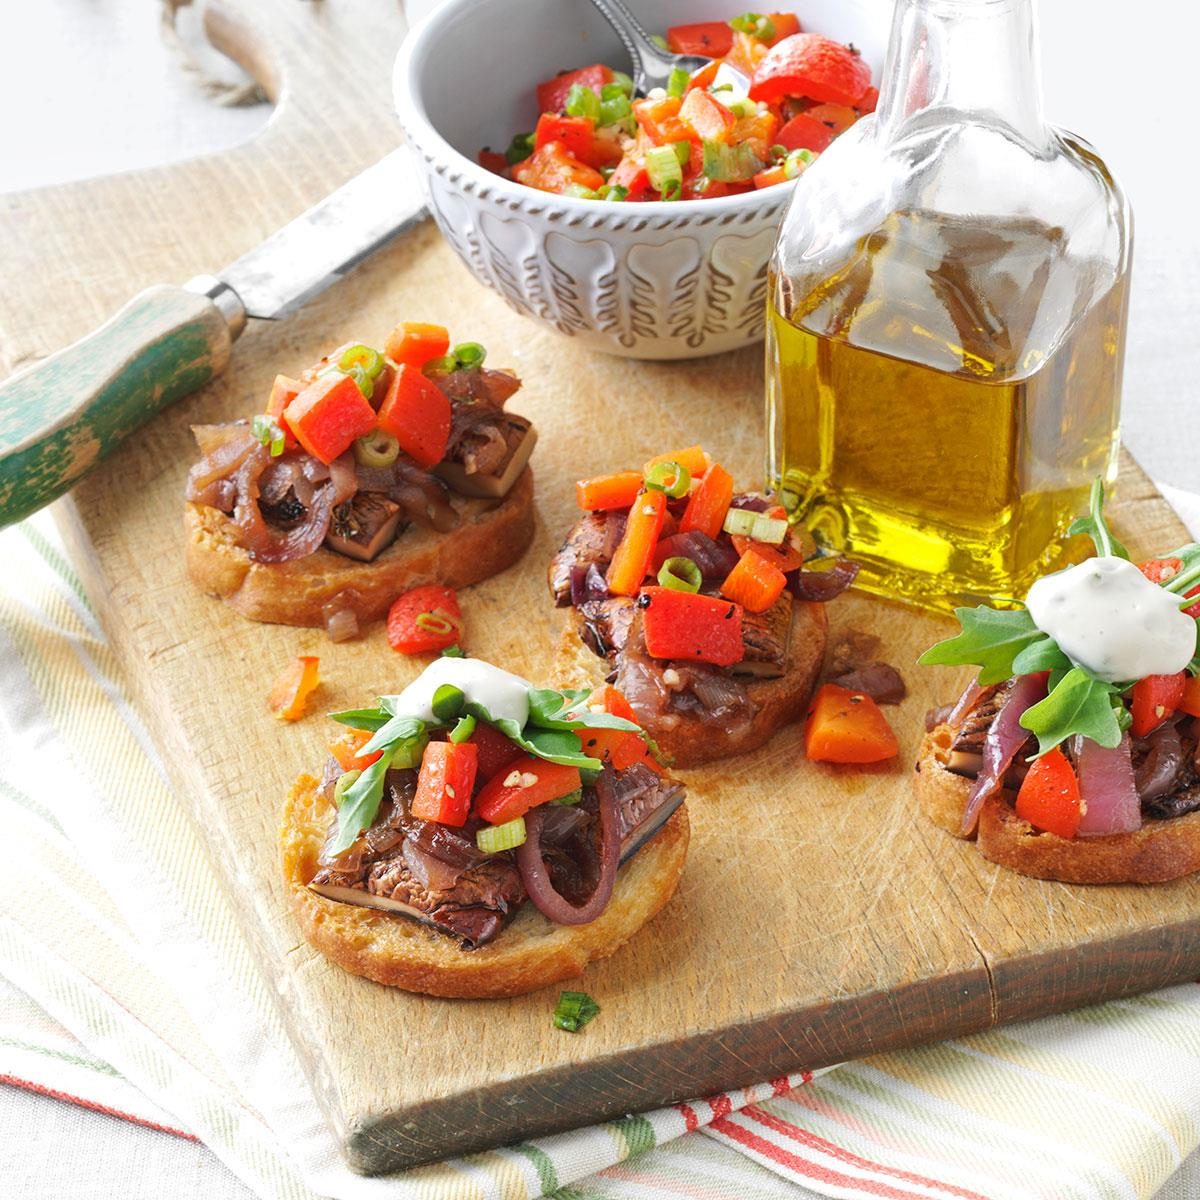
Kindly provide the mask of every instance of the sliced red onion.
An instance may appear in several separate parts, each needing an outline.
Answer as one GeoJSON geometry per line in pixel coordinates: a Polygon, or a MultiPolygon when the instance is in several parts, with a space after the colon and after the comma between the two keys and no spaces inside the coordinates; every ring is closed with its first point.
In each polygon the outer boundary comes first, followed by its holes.
{"type": "Polygon", "coordinates": [[[412,838],[405,838],[402,849],[402,855],[413,875],[424,887],[437,891],[447,891],[454,887],[460,877],[467,868],[463,866],[453,865],[438,857],[425,851],[412,838]]]}
{"type": "Polygon", "coordinates": [[[358,637],[360,629],[357,617],[354,611],[349,608],[338,608],[331,611],[325,611],[331,607],[327,604],[323,609],[326,633],[330,641],[337,643],[348,641],[358,637]]]}
{"type": "Polygon", "coordinates": [[[1077,737],[1075,741],[1075,753],[1081,800],[1081,816],[1078,832],[1081,836],[1136,832],[1142,826],[1141,809],[1131,758],[1130,736],[1126,733],[1116,748],[1102,747],[1089,738],[1077,737]]]}
{"type": "Polygon", "coordinates": [[[233,518],[239,528],[244,546],[254,561],[271,564],[285,562],[306,556],[319,548],[328,532],[333,506],[333,485],[325,484],[318,488],[303,521],[294,528],[282,533],[272,530],[264,521],[259,505],[259,480],[270,461],[269,453],[265,447],[259,446],[246,457],[236,474],[237,496],[233,518]]]}
{"type": "Polygon", "coordinates": [[[1135,782],[1140,799],[1144,801],[1156,799],[1174,790],[1185,765],[1185,753],[1178,728],[1173,721],[1168,721],[1150,734],[1145,740],[1146,752],[1135,772],[1135,782]]]}
{"type": "MultiPolygon", "coordinates": [[[[214,450],[200,462],[192,466],[188,474],[186,499],[198,502],[198,496],[213,483],[231,477],[261,445],[246,426],[234,426],[229,436],[218,444],[214,442],[206,442],[214,445],[214,450]]],[[[207,429],[222,427],[196,427],[207,429]]]]}
{"type": "Polygon", "coordinates": [[[579,906],[573,905],[554,888],[541,851],[541,837],[546,814],[544,805],[529,810],[525,817],[527,835],[526,840],[516,851],[517,863],[528,897],[546,917],[557,924],[576,925],[588,923],[601,915],[612,896],[620,860],[621,838],[610,770],[606,769],[597,778],[595,785],[599,807],[600,833],[598,876],[596,885],[586,902],[579,906]]]}
{"type": "Polygon", "coordinates": [[[761,513],[765,513],[772,505],[771,501],[758,494],[750,493],[735,495],[730,502],[730,508],[761,513]]]}
{"type": "Polygon", "coordinates": [[[697,565],[705,582],[724,581],[737,564],[739,556],[730,543],[722,543],[711,538],[702,532],[694,530],[673,535],[661,541],[656,554],[656,561],[678,556],[687,557],[697,565]]]}
{"type": "Polygon", "coordinates": [[[352,452],[348,451],[329,464],[330,478],[332,482],[332,506],[336,507],[353,497],[358,489],[358,482],[356,462],[352,452]]]}
{"type": "Polygon", "coordinates": [[[191,426],[191,431],[202,455],[208,457],[229,442],[251,432],[247,421],[243,420],[229,423],[195,425],[191,426]]]}
{"type": "Polygon", "coordinates": [[[605,577],[595,562],[586,565],[577,564],[570,569],[570,586],[571,604],[576,607],[588,601],[608,599],[609,591],[605,577]]]}
{"type": "Polygon", "coordinates": [[[457,370],[434,378],[435,383],[451,401],[465,401],[488,405],[498,410],[503,408],[504,403],[522,386],[519,379],[509,371],[487,368],[471,368],[457,370]]]}
{"type": "Polygon", "coordinates": [[[615,555],[618,547],[624,536],[629,515],[625,512],[612,511],[605,514],[604,541],[601,552],[603,561],[610,562],[615,555]]]}
{"type": "Polygon", "coordinates": [[[865,693],[878,703],[887,704],[898,704],[907,696],[907,688],[902,676],[892,665],[881,661],[870,661],[829,679],[832,683],[850,690],[865,693]]]}
{"type": "Polygon", "coordinates": [[[230,513],[235,505],[237,488],[232,479],[221,479],[213,482],[202,489],[196,490],[189,487],[187,497],[190,501],[216,509],[223,513],[230,513]]]}
{"type": "Polygon", "coordinates": [[[1044,672],[1019,677],[1014,681],[1006,699],[988,729],[984,743],[981,769],[971,788],[963,814],[961,832],[964,837],[973,834],[983,802],[1002,785],[1004,777],[1017,753],[1031,735],[1018,722],[1028,708],[1042,700],[1047,695],[1047,677],[1044,672]]]}
{"type": "Polygon", "coordinates": [[[953,729],[957,729],[968,712],[973,711],[985,698],[989,698],[1001,685],[995,684],[985,687],[979,684],[978,677],[969,683],[955,704],[950,708],[944,722],[953,729]]]}
{"type": "Polygon", "coordinates": [[[788,575],[788,587],[799,600],[814,602],[827,602],[848,589],[854,582],[859,572],[859,564],[841,558],[832,568],[822,571],[800,569],[788,575]]]}

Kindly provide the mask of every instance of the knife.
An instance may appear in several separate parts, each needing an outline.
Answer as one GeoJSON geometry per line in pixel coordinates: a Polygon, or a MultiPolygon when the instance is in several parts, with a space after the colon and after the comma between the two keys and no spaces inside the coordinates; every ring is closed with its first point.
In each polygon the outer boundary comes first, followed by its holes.
{"type": "Polygon", "coordinates": [[[0,384],[0,527],[16,522],[63,494],[134,430],[167,405],[201,388],[228,366],[232,346],[250,318],[277,319],[286,316],[342,277],[371,253],[427,216],[411,152],[402,146],[354,178],[215,276],[200,275],[180,287],[159,285],[142,292],[92,334],[0,384]]]}

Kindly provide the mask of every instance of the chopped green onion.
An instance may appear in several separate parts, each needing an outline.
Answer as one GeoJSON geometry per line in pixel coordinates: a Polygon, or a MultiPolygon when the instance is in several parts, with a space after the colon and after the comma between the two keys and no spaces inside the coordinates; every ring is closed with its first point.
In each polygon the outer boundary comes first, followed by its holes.
{"type": "Polygon", "coordinates": [[[702,574],[696,563],[691,559],[684,556],[668,557],[660,568],[657,578],[660,585],[669,589],[692,593],[697,593],[702,583],[702,574]]]}
{"type": "Polygon", "coordinates": [[[810,149],[798,149],[788,154],[784,161],[784,174],[789,179],[797,178],[815,160],[816,156],[810,149]]]}
{"type": "Polygon", "coordinates": [[[595,1017],[600,1011],[599,1005],[587,993],[563,991],[560,995],[553,1016],[554,1025],[558,1028],[570,1032],[576,1032],[595,1017]]]}
{"type": "Polygon", "coordinates": [[[776,545],[781,544],[787,534],[788,524],[785,519],[769,517],[765,514],[755,514],[750,536],[753,540],[776,545]]]}
{"type": "Polygon", "coordinates": [[[391,751],[390,759],[388,764],[389,768],[400,770],[419,768],[424,752],[429,740],[423,728],[420,732],[399,740],[391,751]]]}
{"type": "Polygon", "coordinates": [[[572,183],[568,183],[563,189],[561,194],[575,198],[593,200],[600,199],[599,193],[595,190],[580,184],[572,183]]]}
{"type": "Polygon", "coordinates": [[[604,86],[619,86],[627,96],[632,96],[634,92],[634,81],[629,75],[624,72],[613,70],[613,84],[604,86]]]}
{"type": "Polygon", "coordinates": [[[650,34],[648,39],[660,49],[669,52],[670,48],[666,40],[662,35],[656,34],[650,34]]]}
{"type": "Polygon", "coordinates": [[[680,162],[672,145],[654,147],[645,152],[645,165],[651,185],[662,194],[670,190],[678,190],[682,184],[682,171],[680,162]]]}
{"type": "Polygon", "coordinates": [[[366,369],[360,363],[354,363],[343,373],[353,380],[364,397],[369,400],[373,397],[375,382],[367,373],[366,369]]]}
{"type": "Polygon", "coordinates": [[[724,82],[720,84],[713,84],[708,87],[708,92],[715,96],[721,93],[734,91],[733,84],[729,82],[724,82]]]}
{"type": "Polygon", "coordinates": [[[271,457],[278,457],[283,454],[285,447],[285,435],[277,421],[269,414],[256,414],[252,421],[252,433],[262,445],[268,446],[271,457]]]}
{"type": "Polygon", "coordinates": [[[534,152],[534,134],[530,132],[516,135],[505,152],[506,161],[511,165],[515,165],[531,156],[534,152]]]}
{"type": "Polygon", "coordinates": [[[774,22],[766,15],[748,12],[730,20],[728,25],[736,31],[750,34],[765,42],[769,42],[774,39],[776,32],[774,22]]]}
{"type": "Polygon", "coordinates": [[[341,807],[346,791],[355,783],[362,773],[358,768],[343,773],[336,781],[334,789],[334,802],[336,806],[341,807]]]}
{"type": "Polygon", "coordinates": [[[733,536],[750,536],[754,525],[754,521],[757,514],[749,510],[730,508],[727,512],[722,526],[723,530],[733,536]]]}
{"type": "Polygon", "coordinates": [[[442,649],[441,653],[441,657],[463,658],[465,655],[459,644],[455,643],[442,649]]]}
{"type": "Polygon", "coordinates": [[[763,168],[763,164],[749,143],[742,143],[732,146],[709,139],[703,139],[703,173],[709,180],[724,182],[746,181],[763,168]]]}
{"type": "Polygon", "coordinates": [[[674,67],[669,74],[666,90],[669,97],[682,97],[690,80],[689,72],[680,67],[674,67]]]}
{"type": "Polygon", "coordinates": [[[596,193],[598,199],[620,202],[626,199],[628,195],[628,189],[622,185],[614,184],[606,184],[596,193]]]}
{"type": "Polygon", "coordinates": [[[442,684],[434,692],[431,702],[431,708],[434,715],[439,721],[446,722],[454,720],[461,714],[466,701],[465,692],[451,684],[442,684]]]}
{"type": "Polygon", "coordinates": [[[583,796],[582,789],[577,789],[569,793],[552,801],[552,804],[563,806],[573,806],[581,802],[583,796]]]}
{"type": "Polygon", "coordinates": [[[477,831],[476,838],[477,848],[484,853],[496,853],[515,848],[523,844],[528,839],[524,817],[518,817],[501,825],[495,826],[484,826],[477,831]]]}
{"type": "Polygon", "coordinates": [[[486,350],[481,344],[473,342],[457,344],[452,351],[452,355],[460,369],[471,369],[481,366],[486,357],[486,350]]]}
{"type": "Polygon", "coordinates": [[[691,153],[691,143],[685,140],[673,143],[673,147],[681,167],[688,165],[691,153]]]}
{"type": "Polygon", "coordinates": [[[598,126],[605,127],[630,121],[632,117],[632,106],[628,97],[622,94],[615,98],[601,100],[599,107],[598,126]]]}
{"type": "Polygon", "coordinates": [[[415,624],[420,628],[437,636],[444,636],[454,631],[455,627],[452,621],[443,615],[430,612],[421,612],[415,619],[415,624]]]}
{"type": "Polygon", "coordinates": [[[381,429],[377,429],[371,433],[355,440],[353,447],[356,462],[362,466],[379,468],[388,467],[397,461],[400,449],[398,440],[392,435],[381,429]]]}
{"type": "Polygon", "coordinates": [[[568,93],[565,105],[566,114],[573,117],[587,117],[594,121],[599,117],[600,103],[600,98],[593,89],[576,83],[571,86],[568,93]]]}
{"type": "Polygon", "coordinates": [[[378,351],[363,344],[356,344],[343,352],[339,359],[338,366],[343,372],[350,373],[353,367],[357,366],[362,368],[366,375],[373,383],[382,373],[385,363],[384,356],[378,351]]]}
{"type": "Polygon", "coordinates": [[[431,360],[424,365],[423,371],[427,376],[449,374],[458,368],[458,361],[452,354],[431,360]]]}
{"type": "Polygon", "coordinates": [[[689,471],[679,463],[667,461],[653,464],[645,474],[644,479],[647,487],[664,492],[671,498],[679,499],[687,495],[691,484],[691,476],[689,471]]]}
{"type": "Polygon", "coordinates": [[[769,154],[772,160],[777,160],[786,158],[789,152],[787,148],[781,144],[773,144],[769,149],[769,154]]]}
{"type": "Polygon", "coordinates": [[[460,717],[454,728],[447,737],[449,741],[456,744],[463,742],[470,738],[476,729],[476,718],[469,713],[460,717]]]}
{"type": "Polygon", "coordinates": [[[746,97],[735,97],[731,99],[722,98],[718,101],[737,118],[755,117],[759,111],[757,102],[746,97]]]}

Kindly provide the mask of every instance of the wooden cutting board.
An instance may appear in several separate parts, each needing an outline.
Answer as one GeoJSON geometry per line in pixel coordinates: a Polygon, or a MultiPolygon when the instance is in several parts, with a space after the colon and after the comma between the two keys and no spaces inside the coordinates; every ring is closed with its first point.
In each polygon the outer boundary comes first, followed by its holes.
{"type": "MultiPolygon", "coordinates": [[[[276,371],[295,372],[327,348],[351,339],[379,342],[399,318],[446,322],[456,338],[483,341],[493,364],[515,367],[526,383],[511,407],[537,422],[537,541],[520,564],[462,597],[471,651],[546,683],[563,616],[550,606],[544,582],[545,561],[574,515],[571,482],[582,475],[642,462],[650,453],[700,440],[745,482],[761,477],[761,367],[757,352],[665,366],[596,356],[519,318],[470,279],[430,226],[376,257],[293,319],[249,329],[225,378],[161,417],[59,509],[94,598],[134,680],[138,701],[257,946],[323,1105],[356,1170],[376,1172],[564,1128],[920,1041],[948,1037],[1200,976],[1200,879],[1147,889],[1070,887],[1028,880],[1000,870],[915,816],[908,780],[926,708],[958,694],[957,674],[911,667],[917,652],[947,631],[947,621],[853,595],[831,606],[833,629],[876,633],[884,657],[903,668],[912,694],[892,716],[904,750],[896,764],[863,771],[805,763],[796,727],[745,760],[687,773],[694,845],[677,898],[640,938],[585,976],[602,1015],[576,1037],[551,1028],[555,990],[508,1001],[454,1002],[405,995],[342,973],[302,943],[287,909],[276,858],[277,812],[295,774],[320,771],[329,725],[320,714],[401,689],[420,666],[391,652],[378,626],[355,644],[329,645],[321,632],[254,625],[192,590],[183,574],[180,493],[193,452],[189,424],[240,417],[261,405],[276,371]],[[284,728],[265,712],[265,692],[285,661],[299,652],[321,655],[323,683],[308,720],[284,728]]],[[[5,286],[0,289],[0,347],[9,371],[74,339],[148,283],[180,281],[230,260],[396,143],[387,97],[387,71],[402,23],[386,2],[258,0],[248,29],[233,6],[213,11],[214,32],[284,99],[272,124],[252,143],[212,159],[0,199],[5,286]]],[[[1114,523],[1137,554],[1184,541],[1179,521],[1127,458],[1114,523]]]]}

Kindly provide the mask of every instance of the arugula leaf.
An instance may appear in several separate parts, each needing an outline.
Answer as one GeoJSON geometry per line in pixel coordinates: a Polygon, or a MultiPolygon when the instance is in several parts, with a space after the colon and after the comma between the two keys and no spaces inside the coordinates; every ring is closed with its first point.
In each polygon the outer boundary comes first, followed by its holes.
{"type": "Polygon", "coordinates": [[[1019,725],[1038,736],[1040,756],[1076,734],[1088,737],[1101,746],[1113,749],[1121,742],[1122,731],[1111,700],[1118,693],[1115,685],[1096,679],[1081,667],[1073,667],[1043,700],[1027,709],[1020,718],[1019,725]]]}
{"type": "Polygon", "coordinates": [[[380,707],[346,710],[329,714],[330,719],[350,728],[374,732],[386,725],[390,718],[390,714],[380,707]]]}
{"type": "Polygon", "coordinates": [[[1033,674],[1042,671],[1056,671],[1065,673],[1073,668],[1073,663],[1048,634],[1029,644],[1016,655],[1012,662],[1013,675],[1033,674]]]}
{"type": "Polygon", "coordinates": [[[385,777],[390,763],[390,756],[386,754],[362,772],[357,780],[346,789],[339,806],[337,824],[337,835],[333,844],[326,852],[331,855],[340,854],[351,846],[363,830],[373,824],[380,807],[385,777]]]}
{"type": "Polygon", "coordinates": [[[1128,560],[1130,556],[1126,548],[1112,535],[1103,516],[1104,490],[1102,478],[1097,477],[1093,482],[1090,495],[1089,516],[1075,519],[1067,530],[1068,535],[1087,534],[1092,538],[1097,554],[1101,556],[1116,556],[1128,560]]]}
{"type": "Polygon", "coordinates": [[[373,736],[358,752],[358,756],[366,756],[376,751],[390,748],[401,742],[411,741],[422,736],[425,731],[425,723],[419,719],[409,716],[393,716],[382,726],[375,731],[373,736]]]}
{"type": "Polygon", "coordinates": [[[981,685],[1003,682],[1012,676],[1014,660],[1025,648],[1046,637],[1035,625],[1026,609],[997,610],[984,606],[973,608],[959,608],[954,611],[962,627],[962,632],[929,648],[917,660],[920,665],[978,665],[981,669],[978,680],[981,685]]]}
{"type": "Polygon", "coordinates": [[[534,689],[529,692],[530,710],[530,723],[541,728],[571,730],[582,728],[607,728],[642,733],[641,727],[628,720],[605,712],[594,712],[583,703],[592,692],[584,689],[570,689],[560,692],[549,689],[534,689]]]}
{"type": "Polygon", "coordinates": [[[494,718],[483,705],[476,702],[469,702],[466,707],[467,712],[493,726],[512,740],[529,754],[560,765],[576,767],[580,769],[601,769],[604,763],[582,753],[582,743],[577,734],[567,730],[543,729],[531,724],[522,729],[514,720],[507,718],[494,718]]]}

